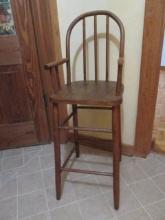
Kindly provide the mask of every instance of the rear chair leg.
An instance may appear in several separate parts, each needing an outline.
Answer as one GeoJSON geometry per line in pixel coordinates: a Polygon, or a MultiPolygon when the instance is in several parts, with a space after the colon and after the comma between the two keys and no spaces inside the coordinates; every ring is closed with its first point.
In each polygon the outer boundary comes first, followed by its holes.
{"type": "Polygon", "coordinates": [[[114,205],[115,209],[117,209],[119,208],[120,190],[120,167],[121,149],[120,145],[121,139],[120,134],[120,106],[116,106],[118,107],[114,107],[112,111],[112,120],[113,138],[113,183],[114,201],[114,205]]]}
{"type": "MultiPolygon", "coordinates": [[[[79,145],[78,134],[78,130],[74,130],[74,137],[75,147],[76,153],[76,157],[79,158],[80,154],[79,145]]],[[[73,124],[76,128],[78,125],[78,118],[77,109],[77,105],[72,105],[73,113],[73,124]]]]}
{"type": "Polygon", "coordinates": [[[53,111],[54,127],[54,143],[55,159],[55,175],[56,191],[56,196],[57,200],[60,200],[61,196],[61,160],[60,143],[60,139],[59,122],[59,106],[57,104],[53,104],[53,111]]]}

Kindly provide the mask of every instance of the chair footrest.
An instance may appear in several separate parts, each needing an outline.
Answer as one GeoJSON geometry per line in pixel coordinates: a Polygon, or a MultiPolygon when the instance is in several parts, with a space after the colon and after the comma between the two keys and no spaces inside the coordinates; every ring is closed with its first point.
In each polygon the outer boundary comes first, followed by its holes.
{"type": "Polygon", "coordinates": [[[61,171],[69,172],[80,173],[92,174],[97,175],[109,176],[113,176],[113,174],[108,172],[103,172],[95,171],[85,170],[77,169],[65,168],[61,168],[61,171]]]}
{"type": "Polygon", "coordinates": [[[59,126],[59,129],[68,130],[77,130],[84,131],[99,132],[108,133],[112,133],[112,129],[108,129],[96,128],[82,127],[75,127],[63,126],[59,126]]]}

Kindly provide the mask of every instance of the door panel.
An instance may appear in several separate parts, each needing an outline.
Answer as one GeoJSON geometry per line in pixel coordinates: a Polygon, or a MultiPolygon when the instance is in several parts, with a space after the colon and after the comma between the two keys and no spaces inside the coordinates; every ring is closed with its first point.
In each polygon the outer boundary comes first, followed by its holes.
{"type": "Polygon", "coordinates": [[[11,66],[6,66],[2,68],[2,66],[0,66],[0,96],[1,100],[0,105],[0,123],[2,124],[11,123],[15,123],[19,122],[32,120],[30,109],[28,105],[28,99],[25,89],[25,84],[23,72],[22,65],[9,65],[11,66]]]}
{"type": "Polygon", "coordinates": [[[49,141],[49,135],[47,118],[43,96],[43,92],[40,77],[40,71],[33,24],[29,2],[29,0],[12,0],[12,9],[14,21],[11,22],[12,18],[9,0],[0,0],[0,148],[16,147],[26,145],[44,143],[49,141]],[[5,21],[4,16],[8,17],[5,21]],[[8,2],[8,7],[6,6],[6,2],[8,2]],[[6,21],[10,24],[5,24],[6,21]],[[11,29],[8,34],[7,31],[11,29]],[[5,31],[3,32],[3,27],[5,31]]]}

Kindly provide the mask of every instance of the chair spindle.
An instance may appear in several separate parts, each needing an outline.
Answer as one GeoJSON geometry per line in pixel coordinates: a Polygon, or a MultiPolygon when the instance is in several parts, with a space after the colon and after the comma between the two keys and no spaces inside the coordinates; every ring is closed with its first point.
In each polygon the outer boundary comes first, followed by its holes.
{"type": "Polygon", "coordinates": [[[97,17],[98,16],[94,15],[94,49],[95,63],[95,81],[99,80],[98,79],[98,48],[97,45],[98,44],[97,40],[98,42],[97,37],[97,17]]]}
{"type": "Polygon", "coordinates": [[[84,77],[84,81],[86,81],[86,22],[84,17],[83,22],[83,67],[84,77]]]}
{"type": "Polygon", "coordinates": [[[110,44],[109,37],[109,16],[106,16],[106,81],[108,81],[109,77],[109,61],[110,63],[109,58],[109,48],[110,44]]]}

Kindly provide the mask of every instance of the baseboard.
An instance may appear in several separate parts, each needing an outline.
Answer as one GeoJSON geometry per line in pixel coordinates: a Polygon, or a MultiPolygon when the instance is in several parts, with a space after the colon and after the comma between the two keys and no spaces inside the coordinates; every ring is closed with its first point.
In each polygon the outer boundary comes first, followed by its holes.
{"type": "MultiPolygon", "coordinates": [[[[81,145],[89,146],[90,147],[103,150],[112,152],[112,148],[113,146],[112,141],[99,138],[85,135],[79,134],[79,141],[81,145]]],[[[134,154],[134,146],[122,144],[122,154],[129,156],[133,156],[134,154]]],[[[69,140],[73,142],[74,140],[73,132],[72,134],[70,131],[69,136],[69,140]]]]}

